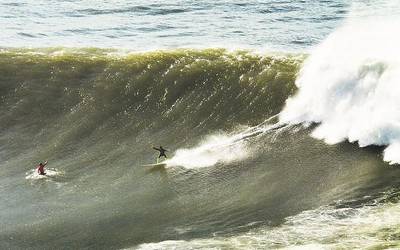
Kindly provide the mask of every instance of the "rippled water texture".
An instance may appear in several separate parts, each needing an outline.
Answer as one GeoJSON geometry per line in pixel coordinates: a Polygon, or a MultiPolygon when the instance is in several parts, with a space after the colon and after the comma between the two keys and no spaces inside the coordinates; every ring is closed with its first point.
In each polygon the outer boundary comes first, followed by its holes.
{"type": "Polygon", "coordinates": [[[398,28],[400,23],[398,0],[354,1],[335,0],[263,1],[78,1],[2,0],[0,4],[0,179],[0,249],[277,249],[400,249],[400,205],[400,126],[399,97],[400,57],[398,28]],[[156,162],[157,152],[152,149],[160,144],[169,150],[162,166],[148,166],[156,162]],[[35,166],[47,159],[46,176],[37,174],[35,166]]]}
{"type": "Polygon", "coordinates": [[[308,1],[285,1],[281,0],[261,1],[216,1],[208,0],[192,1],[137,1],[119,0],[115,1],[93,0],[82,1],[76,0],[65,1],[35,0],[27,0],[15,1],[5,0],[0,2],[0,24],[2,31],[0,46],[15,46],[19,47],[34,46],[54,46],[119,47],[142,50],[178,47],[218,47],[265,48],[282,49],[294,51],[306,48],[319,42],[343,19],[348,9],[348,2],[343,0],[308,1]]]}

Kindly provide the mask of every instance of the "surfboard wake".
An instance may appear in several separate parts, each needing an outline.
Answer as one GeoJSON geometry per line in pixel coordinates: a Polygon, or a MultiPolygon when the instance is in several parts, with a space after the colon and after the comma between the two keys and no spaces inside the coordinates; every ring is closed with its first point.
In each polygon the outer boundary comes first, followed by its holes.
{"type": "Polygon", "coordinates": [[[236,161],[243,160],[252,155],[252,141],[260,136],[271,133],[278,133],[283,130],[287,129],[291,127],[283,123],[277,123],[271,124],[271,121],[277,117],[276,115],[256,126],[250,127],[238,133],[229,134],[221,133],[208,136],[196,146],[192,148],[188,148],[178,149],[173,157],[163,162],[167,166],[181,166],[187,168],[195,168],[210,167],[220,163],[230,163],[236,161]]]}

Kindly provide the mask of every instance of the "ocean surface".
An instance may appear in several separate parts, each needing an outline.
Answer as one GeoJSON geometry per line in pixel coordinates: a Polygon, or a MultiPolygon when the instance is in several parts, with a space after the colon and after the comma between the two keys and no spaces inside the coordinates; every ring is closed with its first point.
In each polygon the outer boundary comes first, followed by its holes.
{"type": "Polygon", "coordinates": [[[271,1],[100,1],[0,0],[0,181],[0,249],[344,249],[400,249],[400,34],[400,6],[397,0],[355,1],[333,0],[271,1]],[[152,167],[158,155],[152,147],[160,145],[168,149],[164,165],[152,167]],[[38,175],[34,167],[47,159],[46,176],[38,175]]]}
{"type": "Polygon", "coordinates": [[[72,0],[60,1],[42,0],[38,1],[28,0],[11,1],[7,0],[2,0],[0,4],[0,26],[3,27],[0,46],[11,47],[57,47],[62,46],[79,47],[123,48],[137,51],[162,49],[189,48],[204,48],[217,47],[232,48],[273,49],[297,51],[317,44],[337,26],[347,14],[349,7],[348,1],[341,0],[327,1],[308,0],[302,1],[285,1],[279,0],[259,1],[253,0],[249,1],[227,0],[221,1],[199,0],[155,1],[140,1],[114,0],[110,1],[94,0],[72,0]]]}

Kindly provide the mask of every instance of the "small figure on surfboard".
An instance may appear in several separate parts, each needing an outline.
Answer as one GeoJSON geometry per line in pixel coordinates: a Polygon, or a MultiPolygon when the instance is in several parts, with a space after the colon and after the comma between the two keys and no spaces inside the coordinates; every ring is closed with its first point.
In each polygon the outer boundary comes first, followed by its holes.
{"type": "Polygon", "coordinates": [[[153,147],[153,149],[159,151],[159,155],[157,159],[157,164],[159,160],[162,156],[163,157],[166,159],[168,158],[165,153],[166,152],[169,150],[164,149],[160,144],[159,148],[153,147]]]}
{"type": "Polygon", "coordinates": [[[154,168],[159,169],[163,169],[167,166],[166,161],[163,161],[159,163],[159,159],[163,157],[166,159],[169,157],[164,153],[169,151],[161,146],[158,147],[160,148],[155,147],[151,147],[155,150],[159,151],[159,155],[156,160],[156,163],[152,164],[148,164],[142,165],[142,166],[154,168]]]}
{"type": "Polygon", "coordinates": [[[43,164],[41,161],[37,167],[37,170],[39,175],[46,175],[45,170],[44,172],[44,167],[46,166],[48,162],[46,160],[43,164]]]}

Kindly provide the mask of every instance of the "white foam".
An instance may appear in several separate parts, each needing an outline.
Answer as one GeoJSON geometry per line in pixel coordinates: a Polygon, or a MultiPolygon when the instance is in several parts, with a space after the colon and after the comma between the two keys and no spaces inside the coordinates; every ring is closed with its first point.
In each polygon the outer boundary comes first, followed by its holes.
{"type": "Polygon", "coordinates": [[[173,157],[165,162],[168,166],[182,166],[188,168],[194,168],[209,167],[219,163],[228,163],[244,159],[249,156],[250,152],[245,141],[236,141],[240,138],[240,134],[231,136],[222,133],[220,134],[210,135],[196,146],[192,148],[188,148],[178,149],[173,157]]]}
{"type": "Polygon", "coordinates": [[[299,92],[293,97],[288,99],[285,107],[280,115],[280,121],[288,124],[311,123],[320,123],[313,133],[313,136],[331,144],[340,142],[347,139],[351,142],[358,142],[361,147],[372,145],[388,145],[384,155],[384,160],[390,163],[400,163],[400,35],[397,31],[400,26],[400,18],[391,16],[374,20],[362,18],[349,20],[340,28],[329,36],[312,54],[306,61],[296,82],[299,92]]]}
{"type": "Polygon", "coordinates": [[[178,149],[172,158],[163,162],[170,166],[181,166],[187,168],[195,168],[210,167],[222,162],[223,164],[243,160],[251,156],[255,148],[251,143],[251,138],[255,138],[269,132],[278,132],[289,127],[284,124],[280,123],[271,124],[271,121],[275,119],[278,115],[274,115],[260,124],[253,127],[247,127],[238,132],[229,134],[225,133],[221,133],[208,136],[195,147],[178,149]]]}
{"type": "Polygon", "coordinates": [[[285,222],[279,226],[275,227],[262,226],[241,234],[230,236],[218,236],[207,238],[186,240],[166,241],[141,244],[133,249],[144,249],[148,250],[155,249],[228,249],[299,249],[355,249],[384,248],[392,245],[394,249],[398,249],[399,241],[397,236],[400,223],[400,208],[399,204],[389,203],[382,203],[375,206],[369,205],[357,208],[337,208],[330,206],[323,206],[314,210],[308,210],[294,216],[286,218],[285,222]]]}
{"type": "Polygon", "coordinates": [[[38,169],[33,169],[27,172],[26,171],[26,175],[25,179],[33,180],[44,179],[45,179],[49,177],[53,177],[57,176],[62,175],[62,172],[57,170],[58,169],[50,168],[45,168],[45,171],[46,175],[40,175],[37,170],[38,169]]]}

